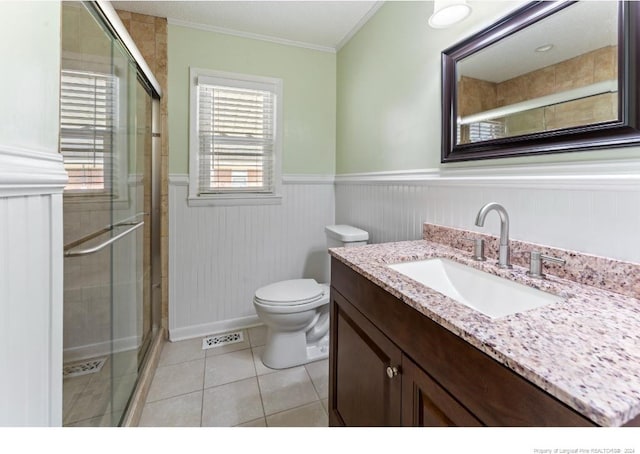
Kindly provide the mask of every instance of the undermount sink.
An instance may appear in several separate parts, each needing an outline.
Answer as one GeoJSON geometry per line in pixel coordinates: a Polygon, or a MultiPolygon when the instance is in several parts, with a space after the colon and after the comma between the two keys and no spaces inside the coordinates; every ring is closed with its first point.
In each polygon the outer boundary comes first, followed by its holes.
{"type": "Polygon", "coordinates": [[[389,265],[390,268],[447,296],[459,302],[492,318],[496,318],[521,312],[561,301],[561,298],[543,291],[508,280],[447,259],[439,258],[389,265]]]}

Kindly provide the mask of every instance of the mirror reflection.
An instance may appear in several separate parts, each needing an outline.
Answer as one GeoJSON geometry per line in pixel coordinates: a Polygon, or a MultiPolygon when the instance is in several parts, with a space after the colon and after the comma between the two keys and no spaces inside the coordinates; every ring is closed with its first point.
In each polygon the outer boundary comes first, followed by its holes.
{"type": "Polygon", "coordinates": [[[618,1],[589,2],[578,2],[459,61],[456,66],[457,144],[465,144],[619,120],[618,92],[618,1]]]}

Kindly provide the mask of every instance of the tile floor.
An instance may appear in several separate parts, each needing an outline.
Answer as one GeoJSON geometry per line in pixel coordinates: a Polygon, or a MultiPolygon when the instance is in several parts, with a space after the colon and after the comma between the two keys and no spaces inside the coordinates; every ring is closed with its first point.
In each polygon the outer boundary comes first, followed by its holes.
{"type": "Polygon", "coordinates": [[[63,382],[63,426],[69,426],[109,427],[118,425],[124,413],[131,391],[135,387],[137,378],[137,349],[110,355],[99,372],[73,377],[64,377],[63,382]]]}
{"type": "Polygon", "coordinates": [[[260,360],[267,330],[263,326],[244,330],[244,342],[203,350],[201,338],[165,344],[148,394],[139,425],[157,427],[190,427],[194,426],[223,427],[237,426],[256,427],[326,427],[328,423],[327,408],[328,386],[328,359],[293,368],[281,370],[268,369],[260,360]]]}

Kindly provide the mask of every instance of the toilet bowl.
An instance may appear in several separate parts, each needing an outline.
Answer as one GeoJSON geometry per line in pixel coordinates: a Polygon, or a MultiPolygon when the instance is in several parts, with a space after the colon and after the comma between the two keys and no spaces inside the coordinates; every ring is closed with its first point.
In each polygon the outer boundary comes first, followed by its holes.
{"type": "Polygon", "coordinates": [[[259,317],[267,327],[267,338],[262,357],[263,363],[268,367],[276,369],[286,368],[326,358],[328,354],[329,320],[329,286],[318,284],[314,279],[298,279],[279,282],[257,289],[254,299],[254,306],[259,317]]]}
{"type": "MultiPolygon", "coordinates": [[[[257,315],[267,327],[267,337],[262,359],[265,366],[275,369],[280,369],[292,367],[327,358],[329,351],[329,284],[319,284],[315,279],[292,279],[278,282],[262,287],[255,292],[253,302],[257,315]]],[[[342,225],[326,226],[329,247],[367,244],[368,233],[354,227],[342,225]]]]}

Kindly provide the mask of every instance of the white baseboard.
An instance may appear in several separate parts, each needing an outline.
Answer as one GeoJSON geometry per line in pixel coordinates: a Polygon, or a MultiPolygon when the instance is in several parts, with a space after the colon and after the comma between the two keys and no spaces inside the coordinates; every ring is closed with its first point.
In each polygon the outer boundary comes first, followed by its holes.
{"type": "Polygon", "coordinates": [[[169,328],[169,340],[172,342],[195,338],[215,334],[221,333],[233,330],[250,328],[256,326],[263,325],[257,315],[250,316],[221,321],[192,326],[181,328],[169,328]]]}

